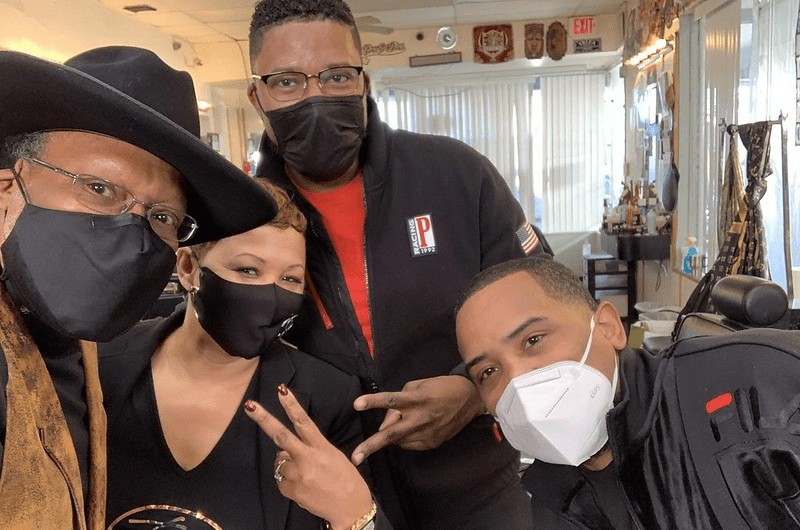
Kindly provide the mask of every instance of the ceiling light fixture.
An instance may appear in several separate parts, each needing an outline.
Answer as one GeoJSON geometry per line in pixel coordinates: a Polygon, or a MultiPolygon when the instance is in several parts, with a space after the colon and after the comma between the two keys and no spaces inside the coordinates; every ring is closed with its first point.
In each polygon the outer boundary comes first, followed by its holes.
{"type": "Polygon", "coordinates": [[[626,60],[629,65],[638,67],[640,69],[644,68],[648,66],[659,59],[663,58],[665,55],[674,50],[674,43],[673,39],[668,40],[662,39],[658,39],[655,43],[626,60]]]}

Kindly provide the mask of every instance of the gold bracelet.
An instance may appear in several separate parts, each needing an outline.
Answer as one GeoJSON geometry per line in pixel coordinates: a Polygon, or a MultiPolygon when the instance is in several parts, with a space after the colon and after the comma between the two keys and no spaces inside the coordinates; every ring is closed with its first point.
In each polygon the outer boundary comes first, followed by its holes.
{"type": "MultiPolygon", "coordinates": [[[[375,517],[377,513],[377,506],[373,499],[371,510],[369,512],[357,519],[353,525],[348,530],[363,530],[375,517]]],[[[333,528],[328,521],[325,521],[325,526],[326,530],[333,530],[333,528]]]]}

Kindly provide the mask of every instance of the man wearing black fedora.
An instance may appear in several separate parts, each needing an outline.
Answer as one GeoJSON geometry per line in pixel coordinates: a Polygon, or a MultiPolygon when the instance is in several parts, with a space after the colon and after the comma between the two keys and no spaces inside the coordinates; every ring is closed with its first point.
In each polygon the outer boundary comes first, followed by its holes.
{"type": "Polygon", "coordinates": [[[107,341],[137,321],[155,301],[171,275],[178,246],[219,239],[260,226],[274,217],[275,203],[255,182],[201,142],[194,88],[189,74],[171,69],[153,53],[136,47],[105,47],[83,53],[60,65],[16,52],[0,52],[0,168],[0,382],[0,529],[103,529],[105,520],[105,422],[93,341],[107,341]]]}

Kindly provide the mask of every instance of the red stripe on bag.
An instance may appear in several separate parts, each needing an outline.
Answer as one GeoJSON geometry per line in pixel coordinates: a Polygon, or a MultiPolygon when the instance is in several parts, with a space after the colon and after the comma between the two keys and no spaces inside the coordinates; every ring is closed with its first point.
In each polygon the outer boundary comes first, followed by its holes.
{"type": "Polygon", "coordinates": [[[714,398],[710,400],[706,403],[706,411],[710,414],[718,410],[731,404],[733,400],[731,393],[725,393],[714,398]]]}

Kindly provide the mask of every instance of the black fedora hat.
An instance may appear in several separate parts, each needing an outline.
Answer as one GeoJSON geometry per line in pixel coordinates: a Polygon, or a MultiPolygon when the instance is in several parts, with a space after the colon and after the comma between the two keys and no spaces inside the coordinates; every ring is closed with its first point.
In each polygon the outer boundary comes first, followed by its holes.
{"type": "Polygon", "coordinates": [[[187,181],[188,213],[195,218],[199,227],[194,236],[183,244],[194,244],[218,239],[255,228],[272,220],[276,212],[275,201],[254,180],[200,140],[200,126],[194,87],[190,74],[172,69],[152,52],[137,47],[111,46],[86,51],[68,60],[62,65],[17,52],[0,51],[0,145],[10,136],[41,131],[73,130],[92,132],[116,138],[146,150],[176,168],[187,181]]]}

